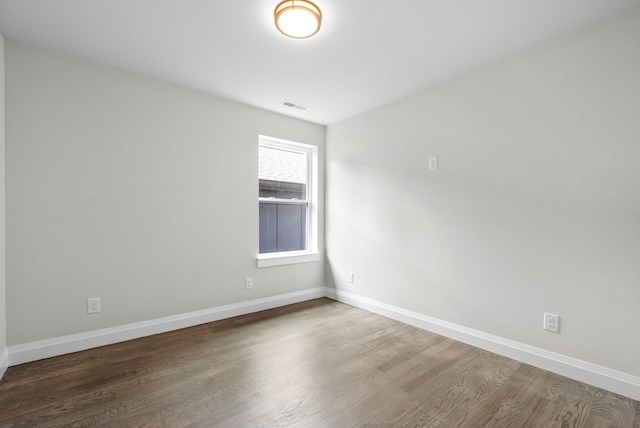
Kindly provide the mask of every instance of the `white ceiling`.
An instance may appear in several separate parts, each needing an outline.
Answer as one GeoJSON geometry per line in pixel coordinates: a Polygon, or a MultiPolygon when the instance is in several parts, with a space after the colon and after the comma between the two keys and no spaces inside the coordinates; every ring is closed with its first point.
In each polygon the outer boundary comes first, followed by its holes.
{"type": "Polygon", "coordinates": [[[315,37],[303,40],[290,39],[278,33],[273,23],[273,12],[278,0],[0,0],[0,33],[7,39],[35,45],[149,76],[247,104],[322,124],[330,124],[415,92],[527,48],[639,6],[640,0],[315,0],[323,13],[322,29],[315,37]],[[310,107],[306,112],[280,105],[284,99],[310,107]]]}

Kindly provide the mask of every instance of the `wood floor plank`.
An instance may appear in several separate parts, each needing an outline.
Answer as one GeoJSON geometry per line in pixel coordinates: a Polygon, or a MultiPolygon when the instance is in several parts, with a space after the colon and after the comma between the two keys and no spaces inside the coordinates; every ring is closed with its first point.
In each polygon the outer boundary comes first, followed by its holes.
{"type": "Polygon", "coordinates": [[[8,368],[0,384],[0,427],[332,427],[531,427],[560,428],[605,427],[640,428],[640,402],[623,397],[367,312],[327,299],[320,299],[284,307],[8,368]]]}

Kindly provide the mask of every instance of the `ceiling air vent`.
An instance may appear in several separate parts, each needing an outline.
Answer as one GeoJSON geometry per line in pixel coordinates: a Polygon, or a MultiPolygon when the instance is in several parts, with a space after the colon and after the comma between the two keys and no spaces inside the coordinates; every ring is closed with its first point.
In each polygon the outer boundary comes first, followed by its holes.
{"type": "Polygon", "coordinates": [[[286,100],[282,102],[281,105],[286,106],[292,108],[298,109],[299,110],[304,111],[308,109],[306,106],[289,101],[286,101],[286,100]]]}

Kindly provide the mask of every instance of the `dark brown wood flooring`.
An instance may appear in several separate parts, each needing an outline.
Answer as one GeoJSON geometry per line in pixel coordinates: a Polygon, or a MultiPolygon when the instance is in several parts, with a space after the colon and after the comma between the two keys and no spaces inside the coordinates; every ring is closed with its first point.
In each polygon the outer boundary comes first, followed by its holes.
{"type": "Polygon", "coordinates": [[[380,316],[327,299],[321,299],[8,368],[0,384],[0,427],[74,427],[89,426],[112,427],[397,427],[556,427],[560,428],[599,427],[640,427],[640,403],[380,316]]]}

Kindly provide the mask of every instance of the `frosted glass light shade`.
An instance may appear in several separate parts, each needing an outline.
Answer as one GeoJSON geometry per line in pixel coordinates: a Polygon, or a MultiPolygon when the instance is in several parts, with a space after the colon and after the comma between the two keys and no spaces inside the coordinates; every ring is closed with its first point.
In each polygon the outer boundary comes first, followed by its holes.
{"type": "Polygon", "coordinates": [[[299,39],[307,38],[317,33],[320,28],[322,16],[320,9],[310,1],[302,0],[285,0],[278,5],[274,11],[275,25],[281,33],[289,37],[299,39]]]}

